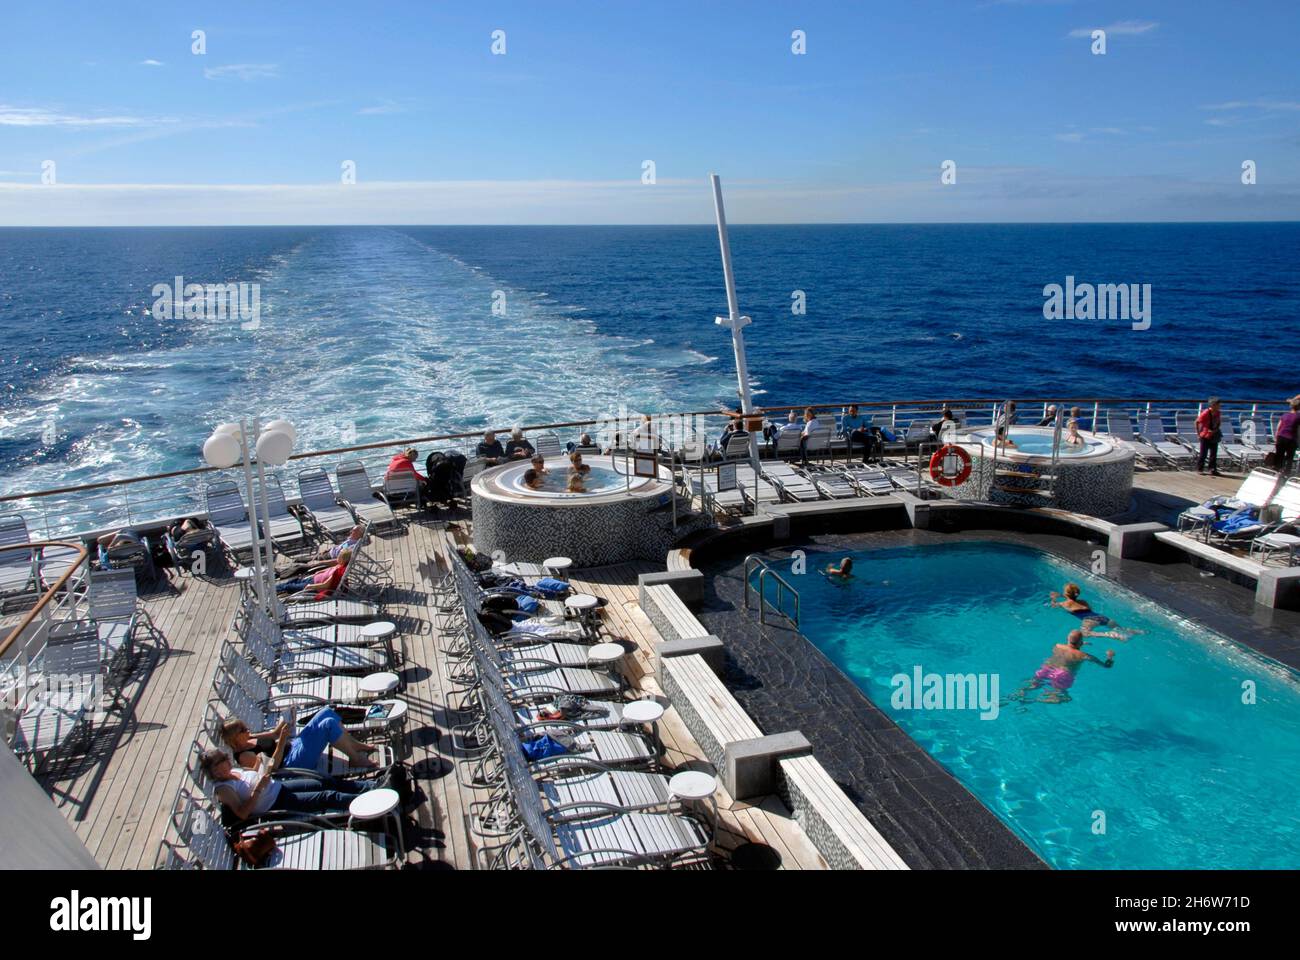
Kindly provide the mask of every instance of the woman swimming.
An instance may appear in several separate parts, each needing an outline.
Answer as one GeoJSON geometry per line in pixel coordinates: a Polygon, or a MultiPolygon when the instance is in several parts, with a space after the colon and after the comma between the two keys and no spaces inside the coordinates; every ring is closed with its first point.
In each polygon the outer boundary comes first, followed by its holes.
{"type": "Polygon", "coordinates": [[[1078,584],[1071,582],[1064,585],[1063,594],[1052,591],[1050,595],[1050,606],[1060,607],[1078,618],[1081,622],[1081,629],[1084,636],[1105,637],[1127,642],[1130,637],[1143,633],[1143,630],[1123,628],[1108,617],[1092,609],[1089,604],[1080,597],[1081,590],[1078,584]],[[1110,632],[1099,632],[1096,627],[1111,627],[1110,632]]]}

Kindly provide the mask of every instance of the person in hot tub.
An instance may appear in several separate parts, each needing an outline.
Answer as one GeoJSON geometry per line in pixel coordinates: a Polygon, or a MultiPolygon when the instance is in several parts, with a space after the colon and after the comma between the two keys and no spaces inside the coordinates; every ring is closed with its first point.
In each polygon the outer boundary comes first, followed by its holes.
{"type": "Polygon", "coordinates": [[[534,468],[530,468],[524,472],[522,479],[523,484],[528,488],[534,490],[541,490],[543,487],[543,477],[534,468]]]}
{"type": "Polygon", "coordinates": [[[1007,426],[999,426],[997,429],[997,437],[1002,446],[1008,449],[1017,449],[1018,445],[1007,435],[1007,426]]]}
{"type": "Polygon", "coordinates": [[[1050,595],[1050,606],[1060,607],[1081,620],[1081,631],[1085,636],[1110,638],[1126,642],[1133,636],[1145,632],[1141,630],[1123,628],[1108,617],[1092,609],[1087,601],[1081,598],[1081,589],[1077,583],[1070,582],[1064,585],[1063,594],[1052,591],[1050,595]],[[1110,627],[1109,632],[1097,631],[1098,627],[1110,627]]]}
{"type": "Polygon", "coordinates": [[[567,486],[568,493],[586,493],[583,474],[575,472],[569,475],[567,486]]]}
{"type": "Polygon", "coordinates": [[[570,474],[576,474],[585,475],[590,473],[591,467],[583,463],[583,457],[580,452],[574,451],[570,456],[570,474]]]}
{"type": "Polygon", "coordinates": [[[1073,686],[1079,669],[1085,662],[1092,662],[1107,668],[1113,667],[1115,652],[1107,649],[1107,659],[1103,661],[1081,649],[1085,642],[1083,632],[1077,629],[1069,632],[1066,643],[1054,645],[1052,654],[1035,673],[1032,679],[1008,699],[1021,700],[1031,691],[1048,684],[1052,689],[1042,698],[1042,702],[1064,702],[1070,700],[1066,691],[1073,686]]]}
{"type": "Polygon", "coordinates": [[[531,458],[531,466],[533,470],[543,477],[549,476],[549,471],[545,465],[545,457],[540,454],[534,454],[531,458]]]}

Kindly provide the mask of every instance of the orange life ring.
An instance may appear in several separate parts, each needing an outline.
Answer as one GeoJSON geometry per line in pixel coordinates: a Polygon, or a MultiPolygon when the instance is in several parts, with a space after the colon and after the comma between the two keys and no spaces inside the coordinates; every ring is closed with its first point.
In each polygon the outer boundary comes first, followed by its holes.
{"type": "Polygon", "coordinates": [[[960,446],[953,444],[947,444],[936,450],[929,463],[929,470],[931,477],[936,483],[948,487],[961,485],[969,478],[972,470],[972,463],[970,455],[960,446]],[[944,473],[945,460],[950,456],[954,457],[961,463],[960,467],[955,474],[944,473]]]}

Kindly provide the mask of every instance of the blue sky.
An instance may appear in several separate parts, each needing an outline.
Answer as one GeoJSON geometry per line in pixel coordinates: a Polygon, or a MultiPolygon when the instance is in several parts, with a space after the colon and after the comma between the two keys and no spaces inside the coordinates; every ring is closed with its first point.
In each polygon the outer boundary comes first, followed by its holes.
{"type": "Polygon", "coordinates": [[[56,3],[6,5],[0,42],[0,223],[465,223],[706,222],[712,215],[706,173],[721,173],[736,222],[1300,219],[1300,4],[1034,0],[862,3],[350,3],[56,3]],[[1107,29],[1107,54],[1091,54],[1093,28],[1107,29]],[[339,183],[343,160],[356,162],[357,184],[339,183]],[[939,183],[944,160],[957,163],[957,184],[939,183]],[[41,163],[54,159],[57,184],[41,185],[41,163]],[[206,55],[190,53],[194,29],[206,31],[206,55]],[[1257,184],[1240,183],[1244,160],[1257,163],[1257,184]],[[807,54],[790,52],[795,29],[806,31],[807,54]],[[493,56],[491,33],[505,30],[506,54],[493,56]],[[644,160],[655,161],[656,184],[640,182],[644,160]]]}

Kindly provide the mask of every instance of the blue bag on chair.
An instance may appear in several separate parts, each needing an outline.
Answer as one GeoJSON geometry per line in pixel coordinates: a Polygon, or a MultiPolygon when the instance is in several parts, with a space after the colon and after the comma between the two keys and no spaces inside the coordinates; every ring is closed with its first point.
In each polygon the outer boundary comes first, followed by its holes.
{"type": "Polygon", "coordinates": [[[540,604],[538,600],[530,595],[522,594],[515,598],[516,605],[519,610],[531,614],[535,613],[540,609],[540,604]]]}
{"type": "Polygon", "coordinates": [[[543,735],[535,739],[521,743],[521,749],[528,760],[532,762],[567,753],[567,748],[561,743],[548,735],[543,735]]]}
{"type": "Polygon", "coordinates": [[[541,577],[534,585],[534,589],[546,594],[567,594],[570,589],[569,584],[564,581],[550,577],[541,577]]]}

